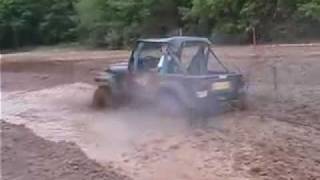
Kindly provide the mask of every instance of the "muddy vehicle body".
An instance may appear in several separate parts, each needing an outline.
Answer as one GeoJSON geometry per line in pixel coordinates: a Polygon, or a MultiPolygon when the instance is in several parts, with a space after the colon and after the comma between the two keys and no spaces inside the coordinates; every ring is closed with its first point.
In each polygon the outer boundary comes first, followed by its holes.
{"type": "Polygon", "coordinates": [[[206,38],[190,37],[170,37],[172,38],[152,39],[139,39],[131,55],[128,63],[122,63],[111,65],[94,79],[98,84],[98,88],[94,95],[94,105],[99,106],[118,107],[126,103],[133,102],[140,102],[136,104],[151,104],[155,106],[159,106],[167,112],[195,112],[201,114],[210,114],[215,112],[222,103],[234,104],[244,109],[244,101],[245,93],[243,76],[239,73],[230,71],[218,58],[212,50],[210,41],[206,38]]]}

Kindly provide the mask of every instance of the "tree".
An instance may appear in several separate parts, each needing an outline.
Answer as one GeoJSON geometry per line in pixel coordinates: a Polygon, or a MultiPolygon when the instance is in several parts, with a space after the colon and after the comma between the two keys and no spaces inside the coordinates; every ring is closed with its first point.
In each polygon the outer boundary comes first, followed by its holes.
{"type": "Polygon", "coordinates": [[[311,18],[315,20],[320,21],[320,0],[311,0],[303,3],[299,3],[298,6],[298,12],[301,13],[302,16],[307,18],[311,18]]]}
{"type": "Polygon", "coordinates": [[[150,0],[80,0],[77,5],[77,9],[80,19],[80,23],[79,28],[82,36],[91,44],[98,46],[107,46],[113,48],[130,45],[133,41],[139,37],[159,36],[171,33],[170,32],[179,28],[181,20],[178,7],[190,2],[189,0],[164,0],[162,1],[150,0]]]}
{"type": "Polygon", "coordinates": [[[73,39],[73,28],[75,28],[76,21],[75,12],[73,6],[74,0],[40,0],[0,0],[0,48],[13,48],[25,45],[40,44],[50,44],[73,39]]]}
{"type": "Polygon", "coordinates": [[[183,28],[184,34],[208,36],[214,39],[221,39],[221,42],[251,42],[250,38],[253,27],[256,31],[258,40],[265,42],[283,41],[290,42],[300,38],[320,38],[320,0],[163,0],[159,1],[155,0],[0,0],[0,48],[12,48],[26,45],[51,44],[75,40],[84,42],[94,46],[103,46],[111,48],[120,48],[130,46],[134,40],[140,37],[162,37],[168,35],[176,35],[179,28],[183,28]]]}

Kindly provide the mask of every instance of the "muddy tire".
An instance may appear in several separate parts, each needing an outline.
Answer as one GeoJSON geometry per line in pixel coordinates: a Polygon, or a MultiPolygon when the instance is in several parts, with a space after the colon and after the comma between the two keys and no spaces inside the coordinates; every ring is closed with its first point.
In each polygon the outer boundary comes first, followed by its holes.
{"type": "Polygon", "coordinates": [[[95,92],[93,98],[93,107],[98,108],[112,108],[113,102],[112,93],[110,88],[106,86],[100,86],[102,87],[98,87],[98,88],[95,92]]]}
{"type": "Polygon", "coordinates": [[[186,111],[184,105],[179,98],[172,93],[160,93],[157,98],[158,108],[159,113],[166,116],[181,116],[185,115],[186,111]]]}
{"type": "Polygon", "coordinates": [[[240,111],[244,111],[248,109],[249,108],[248,105],[249,107],[248,103],[247,96],[246,94],[241,94],[238,99],[238,101],[235,105],[235,108],[240,111]]]}

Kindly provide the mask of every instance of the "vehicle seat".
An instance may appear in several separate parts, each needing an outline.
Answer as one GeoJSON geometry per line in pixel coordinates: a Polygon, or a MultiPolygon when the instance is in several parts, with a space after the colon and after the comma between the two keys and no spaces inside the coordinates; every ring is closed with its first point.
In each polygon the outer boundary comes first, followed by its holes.
{"type": "Polygon", "coordinates": [[[193,58],[187,70],[191,75],[204,75],[208,73],[207,66],[208,58],[204,53],[204,48],[200,48],[196,55],[193,58]]]}

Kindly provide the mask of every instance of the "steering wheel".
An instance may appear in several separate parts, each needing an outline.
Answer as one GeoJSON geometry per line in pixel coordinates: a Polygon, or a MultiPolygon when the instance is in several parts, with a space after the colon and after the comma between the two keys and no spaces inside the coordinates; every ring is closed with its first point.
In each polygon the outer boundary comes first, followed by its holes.
{"type": "Polygon", "coordinates": [[[143,62],[142,63],[144,68],[150,69],[151,68],[156,68],[158,64],[160,59],[156,57],[151,56],[147,56],[142,59],[143,62]]]}

